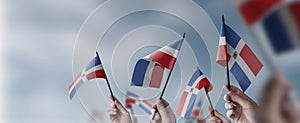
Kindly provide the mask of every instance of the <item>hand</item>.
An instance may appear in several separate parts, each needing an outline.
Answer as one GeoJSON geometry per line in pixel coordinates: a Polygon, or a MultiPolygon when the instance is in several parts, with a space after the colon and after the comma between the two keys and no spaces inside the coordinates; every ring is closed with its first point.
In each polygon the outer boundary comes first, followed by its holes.
{"type": "Polygon", "coordinates": [[[209,112],[210,110],[210,118],[208,119],[208,123],[229,123],[231,122],[227,119],[221,114],[216,110],[211,111],[213,110],[212,109],[209,105],[208,110],[209,112]]]}
{"type": "MultiPolygon", "coordinates": [[[[115,97],[115,100],[107,110],[107,111],[109,115],[109,117],[112,123],[132,123],[132,121],[129,113],[115,97]]],[[[113,98],[111,97],[110,97],[111,99],[113,98]]]]}
{"type": "Polygon", "coordinates": [[[299,118],[299,114],[300,114],[299,110],[298,101],[293,96],[293,92],[294,94],[292,87],[288,81],[284,78],[282,74],[278,73],[279,74],[272,75],[267,81],[262,91],[261,98],[259,103],[261,106],[258,113],[258,118],[259,122],[270,122],[291,123],[298,123],[300,119],[299,118]]]}
{"type": "MultiPolygon", "coordinates": [[[[225,107],[227,110],[227,116],[233,120],[238,123],[254,123],[255,121],[255,114],[258,106],[257,105],[252,99],[245,94],[238,88],[234,86],[230,86],[231,91],[230,91],[225,95],[224,96],[224,100],[228,102],[225,103],[225,107]]],[[[225,84],[224,89],[228,91],[228,85],[226,85],[225,84]]]]}
{"type": "Polygon", "coordinates": [[[163,99],[157,99],[156,103],[153,107],[153,108],[158,110],[159,111],[152,115],[155,115],[154,119],[152,121],[152,117],[150,117],[150,119],[151,123],[175,123],[176,121],[176,117],[169,104],[163,99]]]}

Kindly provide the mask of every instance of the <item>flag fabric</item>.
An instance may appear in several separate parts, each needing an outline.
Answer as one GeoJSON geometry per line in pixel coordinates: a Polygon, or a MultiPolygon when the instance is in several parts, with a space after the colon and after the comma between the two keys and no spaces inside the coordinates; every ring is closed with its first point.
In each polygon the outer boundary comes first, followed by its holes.
{"type": "Polygon", "coordinates": [[[127,90],[127,94],[126,92],[127,97],[125,103],[125,107],[128,108],[132,108],[132,105],[137,104],[139,97],[138,95],[132,92],[127,90]]]}
{"type": "Polygon", "coordinates": [[[147,100],[142,100],[144,99],[140,100],[139,99],[139,103],[138,106],[145,111],[148,115],[152,115],[154,109],[152,108],[152,104],[147,100]]]}
{"type": "Polygon", "coordinates": [[[175,63],[179,53],[181,47],[184,40],[184,38],[181,38],[180,40],[173,42],[159,49],[145,57],[145,59],[149,59],[157,62],[163,66],[164,67],[170,70],[173,69],[175,63]]]}
{"type": "Polygon", "coordinates": [[[291,1],[277,0],[249,0],[249,2],[244,2],[237,4],[240,13],[250,29],[253,33],[256,38],[262,43],[267,51],[268,52],[275,55],[278,54],[282,54],[288,52],[293,51],[300,48],[300,1],[295,1],[289,2],[291,1]]]}
{"type": "Polygon", "coordinates": [[[106,74],[105,73],[100,59],[98,55],[95,58],[90,61],[88,65],[84,68],[82,72],[78,75],[77,76],[69,86],[68,90],[70,99],[72,100],[75,94],[81,86],[83,83],[96,78],[106,78],[106,74]]]}
{"type": "Polygon", "coordinates": [[[198,93],[201,88],[205,88],[206,93],[207,93],[212,90],[212,86],[208,80],[203,74],[198,67],[192,76],[186,88],[183,93],[177,109],[176,113],[182,117],[187,118],[188,118],[191,116],[194,104],[196,100],[198,93]]]}
{"type": "Polygon", "coordinates": [[[245,91],[250,85],[261,69],[262,69],[263,65],[250,48],[239,36],[239,35],[223,22],[222,24],[221,31],[221,37],[225,40],[224,44],[226,45],[227,51],[227,52],[224,50],[222,51],[226,53],[219,53],[218,51],[218,55],[217,62],[218,63],[224,67],[226,67],[227,66],[218,61],[219,60],[218,58],[225,58],[221,56],[220,55],[226,54],[226,58],[228,59],[228,65],[229,69],[234,76],[238,82],[243,91],[245,91]]]}
{"type": "Polygon", "coordinates": [[[185,123],[206,123],[206,122],[205,118],[201,116],[201,111],[202,101],[199,99],[197,103],[194,107],[191,115],[189,119],[185,119],[185,123]]]}
{"type": "Polygon", "coordinates": [[[153,111],[152,104],[152,103],[147,100],[140,98],[138,95],[131,91],[127,90],[127,95],[126,102],[125,106],[126,104],[126,108],[132,108],[132,105],[137,105],[144,111],[149,115],[151,115],[153,111]]]}
{"type": "Polygon", "coordinates": [[[153,61],[149,61],[144,59],[140,59],[136,64],[135,67],[134,72],[132,77],[131,86],[152,87],[150,88],[160,88],[164,71],[164,67],[157,63],[158,62],[153,61]]]}

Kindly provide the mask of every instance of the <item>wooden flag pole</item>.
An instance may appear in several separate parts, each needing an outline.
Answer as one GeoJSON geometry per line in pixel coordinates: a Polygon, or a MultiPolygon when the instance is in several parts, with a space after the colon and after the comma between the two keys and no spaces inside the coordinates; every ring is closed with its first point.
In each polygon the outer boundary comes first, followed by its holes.
{"type": "MultiPolygon", "coordinates": [[[[103,69],[106,77],[105,78],[105,79],[108,87],[113,100],[115,103],[115,99],[116,100],[114,96],[109,82],[106,75],[104,68],[103,69]]],[[[96,54],[100,59],[98,52],[96,50],[96,54]]],[[[103,64],[102,65],[103,67],[103,64]]]]}
{"type": "MultiPolygon", "coordinates": [[[[229,68],[228,62],[229,62],[227,58],[226,59],[226,66],[227,78],[228,90],[231,91],[230,82],[229,68]]],[[[223,14],[222,17],[222,22],[225,23],[225,19],[223,14]]],[[[227,47],[227,40],[226,43],[226,49],[227,51],[226,52],[228,52],[227,47]]],[[[226,53],[226,54],[227,54],[228,53],[226,53]]]]}
{"type": "Polygon", "coordinates": [[[212,103],[212,102],[208,93],[206,93],[206,95],[208,99],[210,106],[212,109],[212,115],[215,116],[214,109],[212,103]]]}
{"type": "MultiPolygon", "coordinates": [[[[160,97],[161,100],[163,96],[166,88],[168,84],[169,80],[170,77],[173,70],[172,68],[169,73],[165,84],[160,97]]],[[[152,119],[153,120],[155,116],[158,111],[157,108],[156,108],[154,113],[152,119]]],[[[184,39],[186,34],[185,32],[182,37],[184,39]]]]}

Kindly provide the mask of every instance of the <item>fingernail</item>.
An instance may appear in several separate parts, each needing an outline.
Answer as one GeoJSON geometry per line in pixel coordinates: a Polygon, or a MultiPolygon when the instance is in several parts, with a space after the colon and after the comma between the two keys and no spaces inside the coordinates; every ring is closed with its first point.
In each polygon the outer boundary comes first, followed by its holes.
{"type": "Polygon", "coordinates": [[[221,120],[218,119],[217,122],[220,123],[221,123],[221,120]]]}

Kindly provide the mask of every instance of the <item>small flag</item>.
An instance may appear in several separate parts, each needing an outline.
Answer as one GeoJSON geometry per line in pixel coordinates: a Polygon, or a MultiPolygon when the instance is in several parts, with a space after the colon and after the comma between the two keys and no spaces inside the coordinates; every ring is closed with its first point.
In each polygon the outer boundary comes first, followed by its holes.
{"type": "Polygon", "coordinates": [[[146,100],[141,98],[136,94],[135,93],[128,90],[127,91],[126,105],[125,103],[126,107],[127,108],[131,108],[132,106],[133,105],[137,105],[144,111],[149,115],[151,115],[153,111],[153,110],[151,102],[150,102],[146,100]]]}
{"type": "Polygon", "coordinates": [[[145,60],[146,59],[141,59],[136,63],[134,71],[132,78],[131,86],[138,86],[156,88],[160,88],[161,83],[164,71],[164,68],[159,64],[157,62],[145,60]]]}
{"type": "Polygon", "coordinates": [[[277,55],[277,54],[281,54],[292,51],[296,49],[300,49],[300,13],[299,15],[300,7],[300,2],[298,1],[271,0],[250,0],[250,1],[237,4],[240,13],[250,29],[258,40],[263,46],[265,50],[269,53],[277,55]]]}
{"type": "Polygon", "coordinates": [[[127,97],[125,103],[126,108],[132,108],[132,105],[137,104],[139,96],[134,93],[130,91],[127,91],[127,95],[126,93],[127,97]]]}
{"type": "Polygon", "coordinates": [[[206,123],[206,122],[205,118],[201,116],[201,111],[202,101],[200,100],[198,100],[198,102],[194,107],[190,118],[189,119],[185,119],[185,123],[206,123]]]}
{"type": "Polygon", "coordinates": [[[144,110],[148,115],[152,115],[153,111],[154,113],[154,108],[153,110],[152,105],[149,101],[145,100],[141,99],[143,100],[139,100],[139,104],[138,104],[140,108],[144,110]]]}
{"type": "Polygon", "coordinates": [[[171,43],[159,49],[145,57],[145,59],[149,59],[158,62],[160,64],[164,67],[170,70],[173,69],[175,63],[181,47],[184,40],[184,37],[179,40],[171,43]]]}
{"type": "Polygon", "coordinates": [[[191,116],[194,104],[196,100],[199,90],[204,87],[206,92],[207,93],[212,90],[212,86],[208,80],[203,74],[198,67],[192,76],[184,92],[183,93],[178,107],[176,113],[182,117],[188,118],[191,116]]]}
{"type": "Polygon", "coordinates": [[[228,58],[228,63],[229,69],[231,72],[235,77],[243,91],[245,91],[250,85],[253,80],[257,75],[261,69],[262,69],[263,65],[252,51],[248,45],[239,37],[239,35],[223,22],[222,24],[221,31],[221,36],[222,40],[226,40],[221,44],[227,45],[227,53],[224,49],[223,52],[218,52],[217,56],[217,63],[218,63],[224,67],[225,67],[227,66],[222,63],[219,58],[228,58]],[[224,57],[225,53],[227,55],[224,57]]]}
{"type": "Polygon", "coordinates": [[[68,89],[69,94],[71,101],[76,92],[81,86],[84,82],[97,78],[106,78],[106,76],[103,67],[101,63],[101,61],[98,55],[93,59],[89,62],[89,63],[79,75],[77,75],[77,76],[70,85],[68,89]]]}

